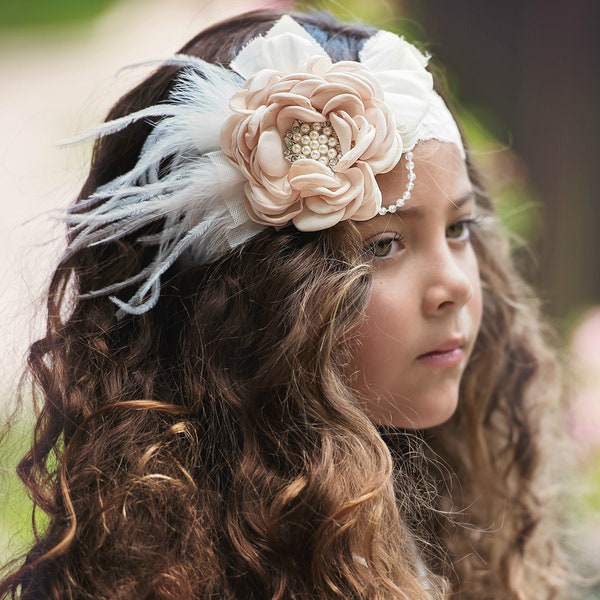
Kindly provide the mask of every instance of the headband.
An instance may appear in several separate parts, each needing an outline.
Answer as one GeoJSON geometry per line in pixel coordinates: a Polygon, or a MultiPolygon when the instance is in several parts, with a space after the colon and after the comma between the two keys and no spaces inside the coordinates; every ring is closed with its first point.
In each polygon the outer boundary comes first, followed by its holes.
{"type": "Polygon", "coordinates": [[[310,34],[289,16],[282,16],[265,35],[253,39],[238,54],[228,69],[191,56],[177,55],[164,64],[182,67],[167,101],[103,124],[78,140],[103,137],[122,130],[138,120],[158,119],[144,144],[134,168],[104,185],[66,211],[66,221],[73,235],[66,254],[134,234],[152,222],[163,222],[160,233],[137,237],[139,243],[156,248],[152,262],[138,274],[81,297],[108,295],[119,308],[118,315],[146,313],[158,302],[161,276],[178,260],[205,265],[234,249],[268,226],[294,225],[300,231],[320,231],[346,219],[360,221],[393,211],[409,199],[415,178],[411,152],[417,142],[433,138],[454,143],[466,157],[457,125],[442,99],[433,89],[432,75],[425,69],[429,58],[399,36],[381,30],[365,42],[357,61],[334,62],[310,34]],[[404,155],[409,174],[406,190],[394,204],[382,208],[382,197],[374,176],[394,169],[404,155]],[[112,295],[136,283],[139,287],[127,303],[112,295]]]}

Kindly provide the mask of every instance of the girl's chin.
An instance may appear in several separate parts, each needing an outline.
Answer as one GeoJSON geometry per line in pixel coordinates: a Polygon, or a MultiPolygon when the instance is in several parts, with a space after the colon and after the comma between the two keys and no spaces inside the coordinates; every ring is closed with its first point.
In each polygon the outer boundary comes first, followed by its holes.
{"type": "Polygon", "coordinates": [[[386,412],[374,410],[365,410],[370,419],[376,426],[418,430],[432,428],[443,424],[449,420],[454,414],[457,408],[458,402],[458,398],[456,394],[446,400],[441,402],[438,400],[433,406],[425,407],[421,404],[421,410],[415,408],[410,415],[405,411],[396,411],[392,410],[386,412]]]}

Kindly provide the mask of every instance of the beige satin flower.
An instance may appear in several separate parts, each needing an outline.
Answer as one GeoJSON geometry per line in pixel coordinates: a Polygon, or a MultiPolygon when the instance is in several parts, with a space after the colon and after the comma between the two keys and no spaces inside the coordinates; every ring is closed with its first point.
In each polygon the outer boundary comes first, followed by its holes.
{"type": "Polygon", "coordinates": [[[369,69],[356,62],[346,61],[333,64],[325,57],[314,57],[304,72],[285,74],[269,69],[262,69],[247,80],[244,88],[232,96],[230,106],[233,113],[222,127],[220,141],[223,151],[246,177],[246,207],[251,218],[259,223],[267,225],[282,225],[292,220],[297,228],[304,231],[322,230],[344,219],[365,220],[374,216],[381,204],[381,196],[375,181],[375,175],[392,169],[400,159],[402,152],[402,141],[392,112],[387,108],[381,87],[369,69]],[[286,160],[284,153],[284,138],[294,123],[321,123],[329,121],[338,139],[341,152],[334,166],[329,166],[311,158],[302,158],[293,162],[286,160]]]}

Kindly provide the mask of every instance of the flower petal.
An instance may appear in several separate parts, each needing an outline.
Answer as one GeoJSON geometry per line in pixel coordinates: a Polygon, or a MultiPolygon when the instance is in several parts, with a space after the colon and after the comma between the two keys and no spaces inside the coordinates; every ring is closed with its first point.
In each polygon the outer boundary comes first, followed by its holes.
{"type": "Polygon", "coordinates": [[[388,70],[403,71],[412,70],[416,71],[424,70],[428,63],[428,57],[422,53],[414,46],[402,38],[388,31],[379,31],[365,42],[360,53],[360,64],[367,66],[375,73],[388,70]]]}
{"type": "Polygon", "coordinates": [[[340,210],[324,215],[318,215],[309,210],[304,209],[296,216],[292,220],[295,227],[300,231],[308,232],[315,231],[320,231],[324,229],[330,228],[337,224],[344,217],[344,210],[340,210]]]}
{"type": "Polygon", "coordinates": [[[256,157],[259,163],[262,171],[271,177],[283,177],[289,172],[290,163],[284,158],[283,151],[283,143],[279,132],[274,127],[262,132],[259,138],[256,151],[256,157]]]}
{"type": "Polygon", "coordinates": [[[305,29],[290,17],[286,15],[279,19],[265,36],[254,38],[246,47],[241,50],[231,64],[230,68],[247,79],[259,71],[265,69],[273,69],[285,73],[290,73],[305,70],[310,59],[315,56],[327,61],[331,64],[331,60],[323,48],[307,33],[305,29]]]}

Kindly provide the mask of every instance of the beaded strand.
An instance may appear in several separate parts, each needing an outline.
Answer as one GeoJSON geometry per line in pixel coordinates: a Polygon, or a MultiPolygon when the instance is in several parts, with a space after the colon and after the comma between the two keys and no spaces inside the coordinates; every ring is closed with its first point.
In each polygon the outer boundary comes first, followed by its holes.
{"type": "Polygon", "coordinates": [[[395,213],[397,209],[402,208],[406,202],[410,199],[416,177],[414,170],[413,153],[410,151],[405,153],[405,166],[408,172],[408,179],[405,190],[401,198],[398,198],[395,203],[392,204],[387,207],[381,207],[378,212],[379,215],[384,215],[390,213],[395,213]]]}

